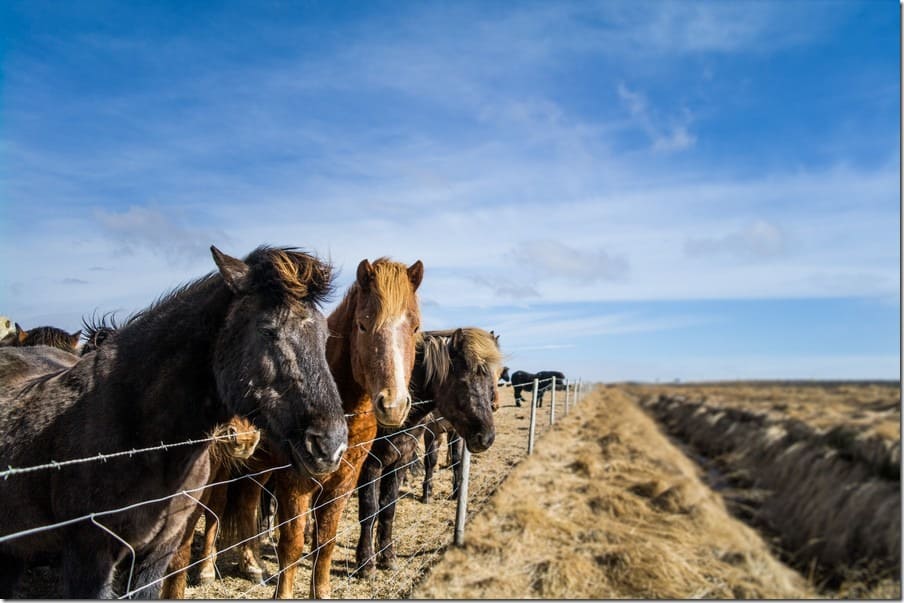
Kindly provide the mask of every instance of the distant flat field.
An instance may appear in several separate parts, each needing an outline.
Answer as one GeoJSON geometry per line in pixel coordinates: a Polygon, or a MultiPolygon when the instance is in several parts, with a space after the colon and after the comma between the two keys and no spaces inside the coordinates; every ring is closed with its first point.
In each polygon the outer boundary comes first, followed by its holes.
{"type": "Polygon", "coordinates": [[[625,384],[622,388],[635,395],[656,395],[683,396],[695,401],[706,399],[709,404],[768,414],[775,417],[798,419],[819,430],[845,425],[893,440],[900,440],[901,402],[900,382],[876,381],[872,382],[816,381],[741,381],[731,382],[672,384],[625,384]]]}

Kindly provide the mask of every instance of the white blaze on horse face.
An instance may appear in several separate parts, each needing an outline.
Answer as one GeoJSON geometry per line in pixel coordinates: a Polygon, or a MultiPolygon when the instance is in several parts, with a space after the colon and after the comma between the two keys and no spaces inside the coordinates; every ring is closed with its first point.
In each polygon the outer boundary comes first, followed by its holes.
{"type": "Polygon", "coordinates": [[[403,314],[395,320],[390,326],[391,332],[391,338],[394,382],[392,391],[395,395],[395,399],[390,402],[389,406],[394,406],[399,403],[404,401],[407,395],[407,380],[405,374],[405,365],[402,347],[405,341],[402,331],[407,319],[407,314],[403,314]]]}

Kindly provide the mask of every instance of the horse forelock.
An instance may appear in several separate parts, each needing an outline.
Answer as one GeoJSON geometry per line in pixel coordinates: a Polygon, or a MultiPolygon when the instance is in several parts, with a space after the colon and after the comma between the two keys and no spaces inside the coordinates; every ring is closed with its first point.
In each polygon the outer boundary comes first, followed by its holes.
{"type": "MultiPolygon", "coordinates": [[[[462,350],[467,360],[469,366],[485,369],[490,375],[495,375],[501,368],[503,357],[494,337],[490,333],[475,327],[463,327],[462,331],[463,337],[462,350]]],[[[424,332],[422,345],[427,382],[434,380],[441,382],[447,377],[451,369],[451,359],[449,353],[449,346],[456,329],[424,332]]]]}
{"type": "Polygon", "coordinates": [[[447,336],[432,334],[424,334],[419,343],[422,351],[425,370],[425,382],[429,383],[433,382],[438,383],[442,383],[447,377],[450,371],[451,365],[451,360],[448,346],[450,338],[447,336]]]}
{"type": "Polygon", "coordinates": [[[249,255],[245,262],[252,268],[254,284],[264,292],[270,291],[279,295],[287,302],[307,302],[319,307],[325,302],[333,291],[332,274],[332,266],[328,263],[294,248],[272,248],[263,246],[258,248],[249,255]]]}
{"type": "Polygon", "coordinates": [[[391,320],[401,316],[406,313],[415,314],[419,313],[416,293],[409,278],[406,264],[395,262],[386,257],[382,257],[373,262],[374,277],[370,287],[370,291],[377,301],[374,328],[380,328],[391,320]]]}

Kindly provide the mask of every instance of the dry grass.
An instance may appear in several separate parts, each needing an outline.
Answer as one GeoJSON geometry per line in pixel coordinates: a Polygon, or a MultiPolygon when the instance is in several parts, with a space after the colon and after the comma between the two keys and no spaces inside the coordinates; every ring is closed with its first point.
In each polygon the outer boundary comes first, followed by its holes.
{"type": "Polygon", "coordinates": [[[757,533],[729,515],[721,499],[699,480],[696,467],[660,433],[655,425],[623,392],[612,388],[596,388],[578,409],[537,442],[534,455],[517,467],[492,498],[487,508],[468,526],[466,547],[450,549],[412,596],[418,598],[800,598],[817,596],[800,576],[775,559],[757,533]]]}
{"type": "Polygon", "coordinates": [[[731,476],[727,482],[737,488],[735,494],[750,504],[745,511],[753,522],[777,537],[788,559],[838,596],[864,598],[900,596],[901,499],[900,490],[900,455],[898,387],[872,384],[808,385],[790,389],[783,403],[780,388],[769,384],[759,386],[722,384],[705,386],[629,387],[673,434],[731,476]]]}

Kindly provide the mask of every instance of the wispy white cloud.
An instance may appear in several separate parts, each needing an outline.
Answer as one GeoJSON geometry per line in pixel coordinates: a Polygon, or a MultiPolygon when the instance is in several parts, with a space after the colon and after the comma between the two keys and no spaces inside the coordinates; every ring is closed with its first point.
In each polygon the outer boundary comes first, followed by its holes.
{"type": "Polygon", "coordinates": [[[629,263],[623,256],[611,254],[602,249],[588,250],[573,247],[554,239],[543,238],[523,241],[511,250],[508,255],[514,263],[523,266],[525,272],[534,274],[538,278],[563,279],[570,282],[592,283],[615,280],[623,280],[628,277],[629,263]]]}
{"type": "Polygon", "coordinates": [[[631,91],[624,83],[619,83],[617,90],[619,96],[633,117],[651,140],[653,150],[667,152],[684,150],[690,148],[696,143],[697,137],[689,131],[689,127],[691,119],[690,114],[687,110],[681,111],[680,115],[670,118],[671,125],[663,125],[663,119],[652,111],[645,96],[638,92],[631,91]]]}
{"type": "Polygon", "coordinates": [[[688,239],[685,244],[685,253],[692,257],[708,257],[726,255],[744,259],[769,259],[783,256],[787,251],[787,235],[776,225],[764,220],[757,220],[743,228],[721,236],[693,238],[688,239]]]}
{"type": "Polygon", "coordinates": [[[101,228],[116,244],[116,253],[134,254],[136,249],[143,248],[162,256],[171,262],[182,263],[193,263],[209,254],[210,245],[216,240],[220,246],[231,243],[231,238],[223,232],[211,229],[190,227],[179,224],[169,215],[159,208],[133,206],[123,212],[112,212],[101,209],[95,210],[95,216],[101,228]]]}

